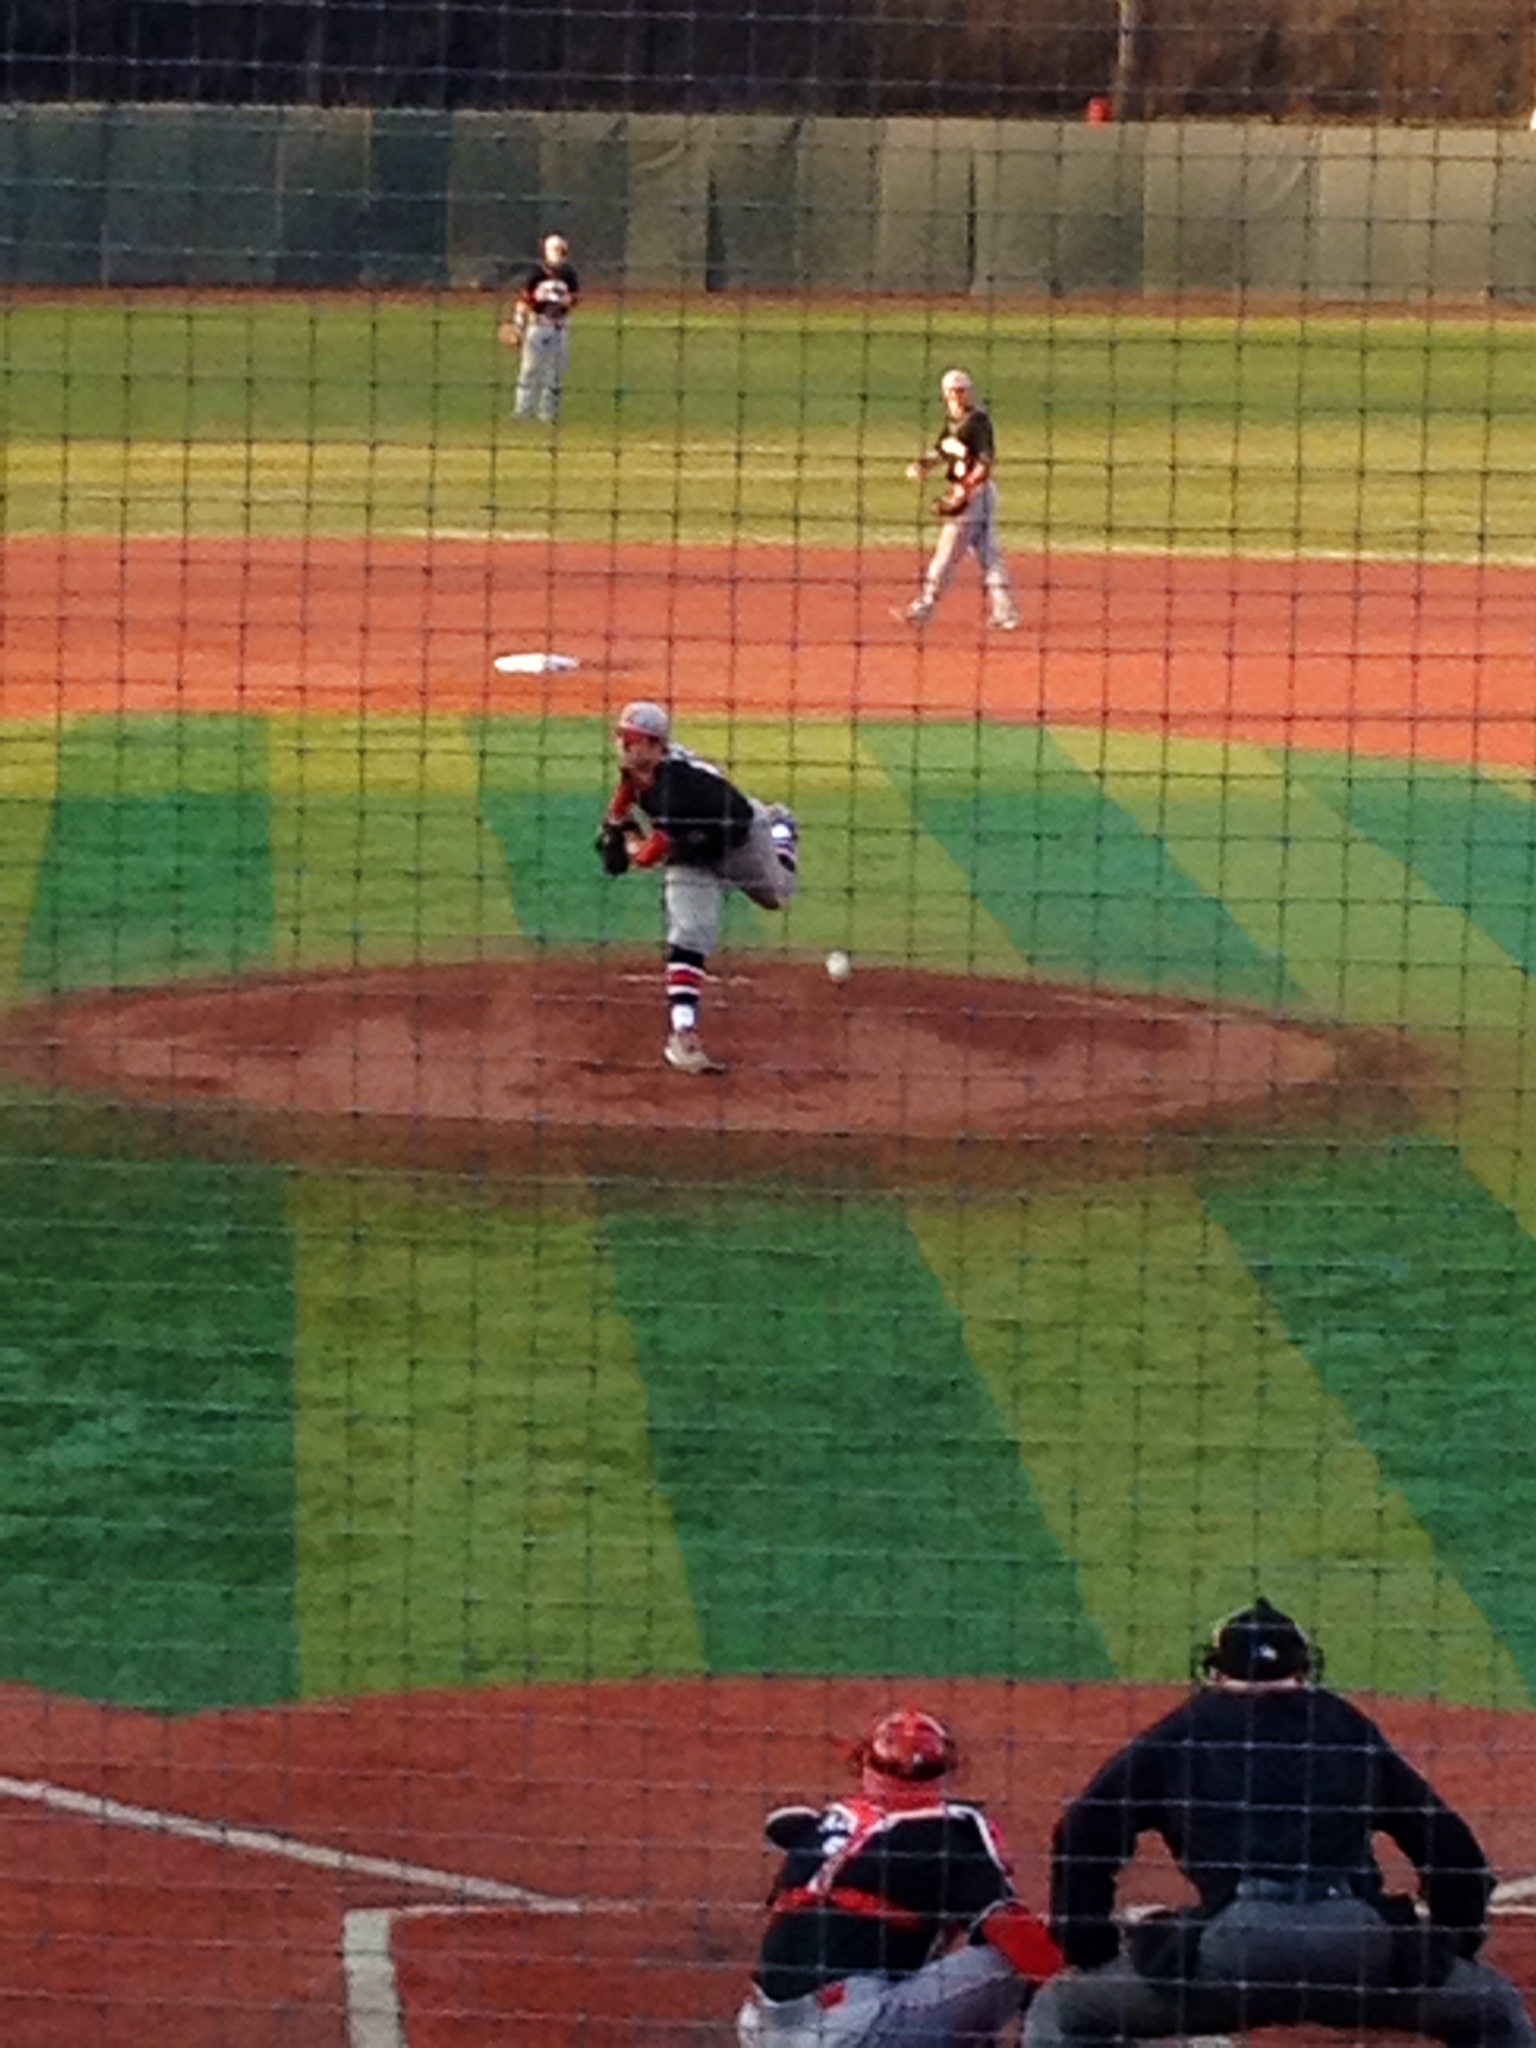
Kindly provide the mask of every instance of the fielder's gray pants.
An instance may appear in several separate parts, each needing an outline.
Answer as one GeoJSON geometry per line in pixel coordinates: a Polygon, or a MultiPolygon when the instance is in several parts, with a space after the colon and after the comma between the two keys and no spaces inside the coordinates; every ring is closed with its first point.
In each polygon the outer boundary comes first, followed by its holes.
{"type": "Polygon", "coordinates": [[[979,1945],[956,1950],[904,1978],[870,1974],[845,1979],[843,2001],[824,2008],[813,1995],[775,2006],[754,1996],[747,2000],[738,2017],[739,2048],[979,2048],[992,2042],[1019,2010],[1026,1983],[991,1946],[979,1945]]]}
{"type": "Polygon", "coordinates": [[[714,869],[672,864],[665,869],[664,895],[668,945],[691,950],[707,959],[715,948],[725,896],[734,888],[765,909],[784,909],[795,894],[798,876],[782,862],[771,830],[774,820],[783,815],[782,807],[764,805],[752,798],[753,820],[748,840],[714,869]]]}
{"type": "Polygon", "coordinates": [[[1536,2048],[1536,2036],[1515,1986],[1487,1965],[1459,1959],[1440,1987],[1406,1990],[1393,1987],[1393,1931],[1366,1902],[1345,1897],[1305,1903],[1241,1899],[1213,1918],[1204,1931],[1195,1978],[1189,1985],[1162,1985],[1142,1977],[1125,1957],[1099,1968],[1058,1977],[1043,1989],[1029,2009],[1025,2048],[1068,2048],[1068,2044],[1234,2033],[1251,2028],[1309,2022],[1333,2027],[1404,2030],[1472,2048],[1536,2048]]]}
{"type": "Polygon", "coordinates": [[[530,320],[522,345],[519,377],[515,395],[514,416],[521,419],[537,417],[551,424],[558,418],[569,355],[569,333],[566,324],[535,318],[530,320]]]}
{"type": "Polygon", "coordinates": [[[997,535],[997,490],[990,482],[975,495],[960,514],[944,520],[923,578],[922,603],[933,608],[950,584],[968,552],[975,553],[988,593],[993,618],[1012,617],[1014,602],[1010,579],[997,535]]]}

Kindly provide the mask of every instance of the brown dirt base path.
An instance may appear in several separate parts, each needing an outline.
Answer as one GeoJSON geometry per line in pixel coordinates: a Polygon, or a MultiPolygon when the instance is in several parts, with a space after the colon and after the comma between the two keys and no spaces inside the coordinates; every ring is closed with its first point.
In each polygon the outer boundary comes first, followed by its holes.
{"type": "MultiPolygon", "coordinates": [[[[0,2025],[14,2048],[142,2048],[146,2039],[203,2048],[724,2048],[753,1944],[769,1865],[759,1841],[763,1812],[790,1798],[822,1799],[848,1782],[834,1743],[894,1698],[917,1697],[955,1718],[967,1757],[963,1786],[1003,1821],[1026,1899],[1044,1903],[1048,1831],[1059,1807],[1107,1754],[1178,1696],[1171,1689],[968,1681],[917,1683],[739,1678],[427,1694],[163,1720],[10,1687],[0,1697],[0,2025]],[[465,1885],[528,1887],[564,1911],[544,1912],[463,1892],[465,1885]]],[[[1536,1869],[1536,1733],[1529,1718],[1386,1699],[1373,1708],[1387,1730],[1473,1822],[1506,1881],[1536,1869]]],[[[1493,1956],[1529,1985],[1536,1953],[1515,1898],[1496,1923],[1493,1956]]],[[[1121,1894],[1141,1901],[1178,1898],[1176,1875],[1144,1859],[1121,1894]]]]}
{"type": "Polygon", "coordinates": [[[915,635],[889,612],[914,592],[921,556],[902,550],[467,540],[116,540],[15,537],[0,548],[0,720],[52,720],[65,715],[175,712],[609,715],[627,696],[663,696],[686,716],[1037,720],[1536,768],[1536,577],[1524,568],[1056,553],[1011,557],[1025,624],[1016,636],[987,633],[975,575],[963,577],[926,634],[915,635]],[[523,651],[566,651],[582,664],[567,676],[497,676],[492,656],[523,651]]]}
{"type": "Polygon", "coordinates": [[[1322,1105],[1347,1084],[1357,1099],[1376,1041],[1304,1028],[1255,1013],[1033,983],[864,968],[838,984],[818,965],[764,957],[731,967],[710,989],[707,1042],[726,1073],[683,1077],[661,1063],[665,1013],[657,955],[550,956],[90,994],[13,1012],[0,1020],[0,1067],[46,1086],[231,1115],[276,1157],[380,1159],[521,1172],[635,1170],[690,1178],[783,1171],[802,1179],[1012,1182],[1041,1142],[1269,1122],[1322,1105]]]}

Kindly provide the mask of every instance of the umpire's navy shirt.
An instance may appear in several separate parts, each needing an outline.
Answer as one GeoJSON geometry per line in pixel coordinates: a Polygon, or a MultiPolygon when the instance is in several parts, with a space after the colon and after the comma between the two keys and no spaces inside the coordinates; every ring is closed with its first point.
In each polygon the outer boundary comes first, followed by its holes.
{"type": "Polygon", "coordinates": [[[1137,1739],[1101,1770],[1059,1821],[1053,1840],[1052,1930],[1069,1961],[1083,1968],[1111,1959],[1119,1947],[1113,1916],[1116,1877],[1144,1831],[1160,1835],[1209,1910],[1228,1904],[1241,1878],[1339,1878],[1368,1900],[1382,1897],[1383,1880],[1370,1841],[1376,1831],[1389,1836],[1416,1867],[1432,1921],[1466,1936],[1467,1953],[1476,1949],[1494,1880],[1476,1837],[1367,1717],[1345,1699],[1321,1687],[1231,1691],[1218,1686],[1200,1692],[1137,1739]]]}

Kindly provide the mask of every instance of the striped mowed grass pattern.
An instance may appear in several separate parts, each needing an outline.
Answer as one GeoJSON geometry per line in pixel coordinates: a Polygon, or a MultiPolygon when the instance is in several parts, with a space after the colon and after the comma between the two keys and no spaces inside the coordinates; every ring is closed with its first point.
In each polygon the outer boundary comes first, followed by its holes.
{"type": "MultiPolygon", "coordinates": [[[[127,1541],[101,1616],[45,1626],[78,1550],[38,1542],[6,1655],[7,1675],[162,1704],[649,1670],[910,1670],[1178,1677],[1194,1630],[1258,1579],[1339,1632],[1332,1668],[1345,1682],[1523,1704],[1536,1680],[1514,1446],[1528,1440],[1512,1368],[1530,1300],[1520,1144],[1496,1093],[1524,1073],[1520,875],[1536,849],[1536,812],[1521,787],[1463,774],[1071,731],[738,726],[696,736],[756,789],[792,800],[806,825],[807,892],[787,921],[739,907],[732,945],[820,950],[1271,1003],[1466,1040],[1469,1097],[1395,1140],[1223,1144],[1201,1171],[1093,1187],[1060,1180],[1005,1200],[773,1200],[753,1190],[537,1189],[519,1204],[462,1187],[151,1159],[59,1160],[18,1137],[0,1210],[0,1265],[23,1299],[5,1411],[7,1492],[87,1543],[92,1513],[127,1541]],[[68,1239],[44,1225],[76,1191],[130,1278],[154,1226],[167,1277],[153,1304],[163,1355],[146,1378],[139,1335],[108,1310],[113,1281],[73,1289],[68,1239]],[[264,1479],[239,1525],[263,1531],[244,1575],[165,1512],[165,1468],[181,1459],[264,1479]],[[240,1212],[204,1263],[178,1256],[209,1210],[211,1187],[240,1212]],[[240,1361],[222,1404],[205,1399],[211,1322],[240,1361]],[[37,1417],[35,1396],[65,1352],[79,1362],[37,1417]],[[203,1655],[181,1655],[188,1613],[198,1613],[203,1655]]],[[[600,876],[590,841],[610,762],[598,723],[208,720],[65,724],[7,755],[0,949],[13,991],[656,937],[654,889],[600,876]]]]}

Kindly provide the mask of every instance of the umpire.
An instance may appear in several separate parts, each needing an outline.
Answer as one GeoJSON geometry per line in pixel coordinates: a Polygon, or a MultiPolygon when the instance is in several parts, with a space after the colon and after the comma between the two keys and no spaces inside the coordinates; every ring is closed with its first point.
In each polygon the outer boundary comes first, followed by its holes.
{"type": "Polygon", "coordinates": [[[1074,2042],[1235,2033],[1241,2029],[1308,2022],[1335,2027],[1400,2029],[1482,2048],[1533,2048],[1536,2037],[1515,1987],[1476,1956],[1484,1940],[1493,1876],[1472,1832],[1359,1709],[1320,1684],[1320,1663],[1308,1638],[1293,1620],[1262,1599],[1220,1625],[1202,1656],[1201,1682],[1192,1698],[1113,1757],[1069,1807],[1054,1832],[1052,1930],[1074,1970],[1045,1987],[1028,2012],[1026,2048],[1063,2048],[1074,2042]],[[1159,1834],[1200,1897],[1197,1907],[1145,1917],[1128,1929],[1124,1954],[1113,1913],[1116,1879],[1143,1833],[1159,1834]],[[1396,1843],[1418,1872],[1423,1904],[1386,1892],[1370,1839],[1379,1831],[1396,1843]]]}

